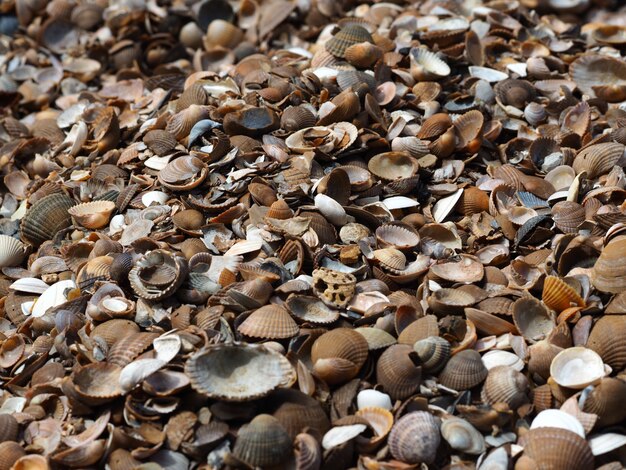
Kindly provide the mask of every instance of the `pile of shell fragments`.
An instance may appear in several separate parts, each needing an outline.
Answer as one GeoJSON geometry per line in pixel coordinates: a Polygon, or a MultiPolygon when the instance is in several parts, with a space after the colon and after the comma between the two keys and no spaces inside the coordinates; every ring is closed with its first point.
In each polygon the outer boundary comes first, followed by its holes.
{"type": "Polygon", "coordinates": [[[331,0],[147,0],[1,0],[0,5],[0,167],[3,179],[0,207],[0,470],[85,468],[132,469],[351,469],[614,470],[626,464],[626,14],[619,1],[563,0],[427,1],[361,4],[331,0]]]}

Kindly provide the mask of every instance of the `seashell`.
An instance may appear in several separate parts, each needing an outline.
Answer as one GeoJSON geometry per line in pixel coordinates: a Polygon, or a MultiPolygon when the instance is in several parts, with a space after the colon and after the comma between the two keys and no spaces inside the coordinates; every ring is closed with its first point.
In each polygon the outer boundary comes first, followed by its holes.
{"type": "Polygon", "coordinates": [[[626,260],[623,255],[626,249],[626,237],[618,237],[605,245],[595,263],[591,272],[591,279],[594,287],[600,291],[617,294],[626,291],[626,260]]]}
{"type": "Polygon", "coordinates": [[[101,200],[80,204],[72,207],[67,211],[73,218],[76,223],[88,229],[96,229],[104,227],[108,224],[111,217],[116,208],[116,204],[114,202],[101,200]]]}
{"type": "Polygon", "coordinates": [[[192,156],[183,156],[177,158],[166,165],[159,173],[158,178],[162,185],[174,191],[179,191],[193,189],[202,183],[208,174],[207,166],[199,158],[192,156]]]}
{"type": "Polygon", "coordinates": [[[400,271],[405,269],[406,265],[406,256],[400,251],[394,248],[382,248],[380,249],[374,250],[372,254],[375,260],[379,262],[382,267],[392,270],[400,271]]]}
{"type": "Polygon", "coordinates": [[[86,467],[94,464],[98,462],[104,454],[106,446],[106,439],[98,439],[76,447],[71,447],[65,450],[55,453],[49,458],[58,465],[68,468],[73,468],[86,467]]]}
{"type": "Polygon", "coordinates": [[[278,465],[287,459],[291,453],[292,440],[277,419],[270,415],[264,414],[259,414],[251,421],[240,428],[233,450],[233,455],[241,461],[253,467],[262,467],[278,465]]]}
{"type": "Polygon", "coordinates": [[[322,450],[320,444],[316,438],[306,433],[296,435],[294,443],[296,469],[302,470],[309,469],[314,470],[320,468],[322,463],[322,450]]]}
{"type": "Polygon", "coordinates": [[[426,118],[417,134],[417,138],[424,139],[433,140],[443,134],[454,125],[453,124],[449,115],[445,113],[438,113],[426,118]]]}
{"type": "Polygon", "coordinates": [[[542,299],[545,305],[559,313],[568,308],[575,306],[585,306],[585,302],[576,291],[565,282],[556,276],[548,276],[545,278],[543,290],[542,299]]]}
{"type": "Polygon", "coordinates": [[[299,328],[288,312],[286,308],[279,305],[266,305],[256,310],[239,325],[238,330],[242,334],[252,338],[271,339],[282,339],[294,337],[298,334],[299,328]]]}
{"type": "Polygon", "coordinates": [[[587,347],[599,354],[603,361],[615,370],[622,370],[626,365],[626,349],[624,339],[626,332],[626,316],[622,315],[607,315],[602,317],[594,324],[586,344],[587,347]]]}
{"type": "Polygon", "coordinates": [[[170,117],[167,123],[165,130],[175,137],[179,141],[189,136],[190,133],[194,125],[200,121],[209,117],[208,109],[204,106],[194,104],[170,117]]]}
{"type": "Polygon", "coordinates": [[[437,317],[433,315],[426,315],[426,316],[419,318],[411,323],[403,329],[399,331],[398,342],[402,344],[414,345],[418,341],[433,336],[439,336],[439,330],[437,317]]]}
{"type": "Polygon", "coordinates": [[[548,172],[545,177],[545,180],[552,184],[556,191],[559,191],[567,189],[572,185],[576,176],[576,173],[572,167],[565,165],[560,165],[548,172]]]}
{"type": "Polygon", "coordinates": [[[269,282],[260,278],[259,278],[241,283],[233,284],[228,291],[230,297],[245,309],[258,309],[267,303],[272,293],[272,287],[269,282]]]}
{"type": "Polygon", "coordinates": [[[410,50],[409,54],[411,63],[410,68],[411,76],[417,81],[421,81],[436,80],[450,75],[451,70],[447,63],[434,53],[423,47],[415,47],[410,50]]]}
{"type": "Polygon", "coordinates": [[[278,199],[276,202],[272,203],[266,215],[267,218],[282,220],[286,220],[292,218],[294,214],[293,210],[290,208],[284,199],[278,199]]]}
{"type": "Polygon", "coordinates": [[[383,58],[383,50],[376,45],[369,42],[360,42],[362,43],[357,43],[350,46],[345,49],[344,56],[347,62],[359,68],[368,68],[372,66],[377,62],[383,58]]]}
{"type": "Polygon", "coordinates": [[[98,308],[99,312],[109,318],[123,318],[133,316],[135,309],[135,303],[131,300],[120,297],[107,297],[98,302],[98,308]]]}
{"type": "Polygon", "coordinates": [[[96,326],[89,335],[91,339],[99,337],[105,340],[106,344],[110,346],[128,335],[139,332],[139,328],[137,324],[132,321],[123,319],[111,319],[113,320],[106,321],[96,326]]]}
{"type": "Polygon", "coordinates": [[[283,129],[288,132],[292,132],[315,126],[317,119],[311,110],[307,107],[301,105],[299,106],[291,106],[285,109],[281,115],[280,124],[281,129],[283,129]]]}
{"type": "Polygon", "coordinates": [[[0,267],[11,267],[20,265],[26,255],[27,247],[16,238],[5,235],[0,235],[0,267]]]}
{"type": "Polygon", "coordinates": [[[557,384],[563,387],[574,389],[582,389],[588,386],[599,382],[605,374],[604,365],[600,356],[592,350],[582,347],[573,347],[564,350],[557,354],[552,361],[550,368],[550,375],[557,384]]]}
{"type": "Polygon", "coordinates": [[[548,118],[548,114],[544,106],[539,103],[535,102],[529,102],[524,109],[524,117],[528,123],[534,126],[537,126],[542,123],[548,118]]]}
{"type": "Polygon", "coordinates": [[[326,50],[336,57],[341,58],[345,58],[347,49],[353,45],[365,42],[374,44],[374,41],[370,33],[363,27],[355,24],[351,24],[341,29],[325,43],[326,50]]]}
{"type": "Polygon", "coordinates": [[[466,255],[462,255],[459,261],[455,262],[449,262],[432,265],[430,268],[430,273],[435,276],[441,279],[452,282],[471,283],[480,281],[484,275],[484,269],[481,263],[473,257],[466,255]]]}
{"type": "Polygon", "coordinates": [[[438,336],[431,336],[415,342],[413,347],[417,354],[421,362],[423,370],[430,374],[435,374],[441,371],[450,358],[451,350],[450,343],[445,339],[438,336]]]}
{"type": "Polygon", "coordinates": [[[385,152],[377,155],[371,158],[368,163],[368,168],[371,173],[386,181],[390,181],[407,178],[414,176],[419,169],[419,165],[416,159],[405,153],[397,152],[385,152]]]}
{"type": "Polygon", "coordinates": [[[229,401],[244,401],[262,397],[279,387],[289,388],[297,380],[295,371],[286,358],[280,354],[264,346],[240,343],[212,345],[192,355],[185,364],[185,372],[190,378],[192,387],[200,393],[214,399],[229,401]],[[237,373],[233,374],[234,369],[237,373]]]}
{"type": "Polygon", "coordinates": [[[417,355],[411,346],[402,344],[397,344],[389,347],[385,350],[377,362],[376,371],[377,381],[390,396],[395,400],[402,400],[412,395],[419,389],[421,378],[421,369],[417,355]]]}
{"type": "Polygon", "coordinates": [[[476,327],[477,330],[488,335],[499,335],[518,332],[515,325],[493,314],[474,308],[465,308],[464,310],[466,318],[472,321],[476,327]]]}
{"type": "Polygon", "coordinates": [[[34,246],[39,246],[44,242],[53,238],[59,231],[69,227],[71,224],[71,218],[68,211],[75,203],[67,196],[63,194],[52,194],[42,198],[32,205],[22,220],[20,227],[21,240],[34,246]]]}
{"type": "Polygon", "coordinates": [[[76,285],[82,290],[91,290],[96,282],[101,281],[106,281],[110,280],[110,267],[114,259],[110,256],[100,256],[90,260],[85,264],[82,267],[79,271],[76,278],[76,285]]]}
{"type": "Polygon", "coordinates": [[[626,392],[626,383],[616,378],[606,377],[596,384],[584,400],[583,411],[589,413],[593,413],[598,415],[597,427],[604,427],[617,424],[626,418],[626,411],[622,405],[622,401],[620,397],[623,397],[626,392]]]}
{"type": "Polygon", "coordinates": [[[122,369],[116,365],[104,363],[92,363],[78,369],[72,375],[72,382],[79,397],[87,403],[97,405],[105,403],[114,399],[122,394],[119,378],[122,369]]]}
{"type": "MultiPolygon", "coordinates": [[[[208,97],[203,85],[199,81],[186,88],[180,96],[176,103],[176,112],[182,111],[193,105],[205,105],[208,101],[208,97]]],[[[150,148],[149,144],[144,137],[144,141],[150,148]]],[[[171,142],[170,137],[167,141],[171,142]]],[[[174,147],[176,144],[174,141],[174,147]]]]}
{"type": "Polygon", "coordinates": [[[343,207],[336,201],[332,198],[324,194],[317,194],[314,199],[316,207],[325,218],[330,222],[335,225],[341,226],[347,223],[347,216],[343,207]]]}
{"type": "Polygon", "coordinates": [[[361,327],[355,329],[359,334],[363,335],[367,342],[369,350],[375,350],[384,349],[388,347],[397,343],[397,340],[389,333],[379,328],[373,327],[361,327]]]}
{"type": "Polygon", "coordinates": [[[597,96],[609,102],[617,102],[622,101],[624,93],[621,89],[626,85],[626,65],[623,60],[605,55],[593,54],[584,54],[570,64],[570,76],[580,90],[591,97],[597,96]],[[611,93],[602,88],[596,91],[598,84],[610,84],[614,91],[611,93]],[[599,91],[602,96],[597,95],[599,91]]]}
{"type": "Polygon", "coordinates": [[[220,46],[226,48],[234,48],[240,43],[244,35],[243,31],[231,23],[222,19],[214,19],[208,26],[207,32],[204,41],[205,46],[208,50],[213,47],[220,46]]]}
{"type": "Polygon", "coordinates": [[[419,244],[420,240],[419,234],[411,228],[411,227],[396,223],[390,224],[383,224],[376,229],[375,233],[379,248],[390,247],[399,250],[410,250],[414,248],[419,244]]]}
{"type": "Polygon", "coordinates": [[[511,352],[499,350],[491,350],[482,356],[483,363],[488,370],[492,369],[499,366],[507,366],[512,368],[517,371],[522,371],[524,368],[524,361],[517,355],[511,352]]]}
{"type": "Polygon", "coordinates": [[[569,469],[577,469],[582,470],[594,468],[594,457],[588,444],[584,438],[569,430],[550,427],[543,427],[531,430],[520,440],[524,447],[523,457],[530,459],[537,468],[549,468],[562,470],[569,469]]]}
{"type": "Polygon", "coordinates": [[[489,196],[483,191],[473,186],[469,186],[463,190],[456,206],[457,211],[464,215],[472,215],[488,211],[489,207],[489,196]]]}
{"type": "Polygon", "coordinates": [[[398,136],[393,139],[391,145],[392,151],[396,153],[403,152],[415,158],[419,158],[428,154],[429,152],[428,144],[413,136],[398,136]]]}
{"type": "Polygon", "coordinates": [[[555,321],[547,310],[540,301],[532,297],[522,297],[515,302],[512,307],[513,313],[513,320],[518,330],[523,337],[529,341],[534,342],[545,338],[556,326],[555,321]]]}
{"type": "Polygon", "coordinates": [[[439,380],[442,385],[457,390],[465,390],[473,388],[483,382],[488,375],[488,371],[485,367],[478,352],[471,350],[464,350],[451,357],[446,365],[439,375],[439,380]]]}
{"type": "Polygon", "coordinates": [[[293,389],[277,389],[268,398],[272,415],[277,419],[286,430],[290,437],[294,437],[306,428],[313,430],[317,433],[322,434],[326,432],[330,429],[330,422],[323,408],[317,400],[303,393],[293,389]]]}
{"type": "Polygon", "coordinates": [[[580,151],[576,156],[572,165],[575,172],[579,174],[585,171],[588,178],[592,179],[608,173],[617,163],[621,158],[624,153],[625,147],[621,144],[614,142],[609,143],[601,143],[589,146],[580,151]]]}
{"type": "Polygon", "coordinates": [[[319,324],[325,324],[334,322],[339,318],[340,312],[330,308],[316,297],[296,295],[291,295],[284,304],[294,317],[308,323],[319,324]]]}
{"type": "Polygon", "coordinates": [[[5,470],[10,470],[11,468],[18,459],[26,455],[26,453],[18,443],[14,441],[6,441],[1,443],[0,444],[0,469],[5,470]]]}
{"type": "Polygon", "coordinates": [[[511,367],[502,365],[490,369],[482,389],[481,396],[482,400],[488,404],[505,403],[512,409],[516,409],[525,403],[529,402],[528,394],[530,389],[528,379],[521,373],[511,367]]]}
{"type": "Polygon", "coordinates": [[[475,297],[470,293],[459,289],[443,288],[432,293],[428,300],[428,304],[433,312],[441,316],[448,314],[460,314],[464,308],[474,304],[476,301],[475,297]]]}
{"type": "Polygon", "coordinates": [[[420,464],[418,463],[431,464],[434,462],[440,442],[440,425],[437,419],[427,412],[423,411],[415,411],[405,415],[398,420],[393,427],[389,435],[388,442],[390,452],[394,458],[403,462],[411,464],[420,464]]]}
{"type": "Polygon", "coordinates": [[[19,458],[10,469],[15,470],[47,470],[50,468],[48,464],[48,460],[44,457],[40,455],[34,454],[26,455],[19,458]]]}
{"type": "Polygon", "coordinates": [[[367,450],[377,448],[388,435],[394,423],[394,417],[392,413],[386,409],[382,408],[364,408],[359,410],[355,414],[356,417],[364,419],[372,429],[374,435],[368,439],[362,436],[357,438],[357,443],[360,449],[367,450]]]}
{"type": "Polygon", "coordinates": [[[392,410],[392,403],[390,397],[386,394],[376,390],[371,389],[367,389],[359,392],[357,396],[357,406],[359,410],[367,408],[380,408],[388,410],[392,410]]]}
{"type": "Polygon", "coordinates": [[[199,230],[204,224],[206,220],[203,214],[199,211],[192,209],[189,209],[178,212],[172,216],[172,222],[179,228],[187,232],[199,230]]]}
{"type": "Polygon", "coordinates": [[[345,382],[355,377],[365,362],[368,355],[368,344],[364,337],[353,330],[345,328],[338,328],[325,333],[314,342],[311,351],[311,360],[314,372],[323,380],[332,385],[345,382]]]}
{"type": "Polygon", "coordinates": [[[551,210],[554,222],[559,229],[565,233],[577,233],[579,225],[583,223],[585,219],[585,210],[583,206],[575,202],[569,201],[560,201],[555,204],[551,210]]]}
{"type": "Polygon", "coordinates": [[[273,110],[264,107],[262,108],[250,108],[227,114],[223,122],[224,132],[229,135],[242,135],[254,137],[266,134],[279,128],[280,122],[278,115],[273,110]]]}
{"type": "Polygon", "coordinates": [[[535,88],[528,82],[524,80],[514,79],[506,79],[497,83],[494,87],[496,98],[501,105],[506,106],[512,106],[518,109],[524,109],[527,104],[535,99],[536,95],[535,88]]]}
{"type": "Polygon", "coordinates": [[[9,369],[19,362],[23,355],[25,350],[25,343],[22,335],[16,334],[4,340],[0,347],[0,366],[4,369],[9,369]]]}
{"type": "Polygon", "coordinates": [[[347,306],[355,293],[356,279],[352,274],[335,271],[325,268],[320,268],[313,271],[313,289],[316,295],[328,306],[341,309],[347,306]]]}
{"type": "MultiPolygon", "coordinates": [[[[457,148],[462,150],[467,149],[469,153],[475,153],[474,142],[480,136],[484,123],[484,116],[479,110],[471,110],[457,118],[454,122],[454,127],[456,131],[457,141],[457,148]]],[[[481,144],[479,140],[477,144],[481,144]]]]}
{"type": "Polygon", "coordinates": [[[166,155],[174,150],[177,144],[177,140],[170,132],[159,129],[148,131],[143,137],[143,141],[148,147],[152,151],[158,156],[162,156],[166,155]]]}
{"type": "Polygon", "coordinates": [[[186,259],[165,250],[157,249],[146,253],[139,258],[129,273],[128,278],[131,286],[136,295],[144,299],[155,301],[164,299],[174,294],[186,279],[188,272],[188,267],[186,259]]]}
{"type": "Polygon", "coordinates": [[[4,413],[0,415],[0,442],[15,441],[18,437],[19,425],[15,417],[10,414],[4,413]]]}
{"type": "Polygon", "coordinates": [[[440,430],[443,438],[447,441],[451,448],[471,455],[477,455],[481,454],[486,450],[485,441],[481,433],[468,422],[462,419],[454,417],[451,417],[443,420],[440,430]]]}

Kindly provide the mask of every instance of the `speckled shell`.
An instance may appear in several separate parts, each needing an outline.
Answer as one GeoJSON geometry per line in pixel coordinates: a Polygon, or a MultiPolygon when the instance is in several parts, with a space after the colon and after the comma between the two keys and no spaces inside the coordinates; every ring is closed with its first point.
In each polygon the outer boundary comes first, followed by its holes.
{"type": "Polygon", "coordinates": [[[626,315],[607,315],[599,319],[593,327],[589,336],[586,346],[599,354],[604,362],[609,365],[615,370],[619,371],[626,367],[626,315]]]}
{"type": "Polygon", "coordinates": [[[190,378],[192,387],[198,392],[211,398],[229,401],[245,401],[262,397],[278,387],[289,387],[296,381],[296,372],[286,358],[282,355],[261,345],[243,344],[242,343],[212,345],[192,355],[185,364],[185,372],[190,378]]]}
{"type": "Polygon", "coordinates": [[[238,433],[237,439],[233,449],[233,453],[236,458],[254,467],[264,467],[278,465],[289,457],[291,450],[291,439],[277,419],[270,415],[264,414],[259,414],[251,422],[241,427],[238,433]]]}
{"type": "Polygon", "coordinates": [[[441,441],[440,430],[440,425],[437,419],[427,412],[423,411],[418,411],[409,413],[399,419],[393,427],[388,439],[389,450],[394,458],[403,462],[413,464],[423,463],[430,464],[434,462],[437,450],[441,441]]]}
{"type": "Polygon", "coordinates": [[[488,375],[488,371],[482,362],[481,358],[479,353],[473,350],[464,350],[451,357],[439,376],[439,380],[442,385],[457,390],[465,390],[473,388],[483,382],[488,375]]]}
{"type": "Polygon", "coordinates": [[[311,360],[315,373],[330,384],[335,384],[345,382],[353,378],[364,364],[368,354],[368,344],[364,337],[356,331],[346,328],[338,328],[325,333],[314,342],[311,351],[311,360]]]}
{"type": "Polygon", "coordinates": [[[239,332],[248,337],[266,339],[281,339],[290,338],[298,334],[299,329],[296,323],[290,315],[285,307],[279,305],[271,304],[262,307],[256,310],[241,323],[238,328],[239,332]]]}
{"type": "Polygon", "coordinates": [[[594,458],[588,443],[576,433],[562,428],[543,427],[530,430],[521,440],[524,447],[524,456],[533,460],[538,469],[569,470],[592,470],[594,466],[594,458]]]}
{"type": "Polygon", "coordinates": [[[378,383],[382,385],[385,392],[389,394],[393,399],[401,400],[408,397],[413,394],[419,389],[421,377],[421,369],[417,355],[411,346],[407,345],[396,344],[391,346],[385,350],[377,362],[376,373],[378,383]]]}
{"type": "Polygon", "coordinates": [[[21,239],[26,243],[37,246],[41,245],[44,241],[52,239],[58,232],[70,226],[72,222],[68,210],[74,205],[74,201],[64,194],[52,194],[39,200],[28,210],[21,223],[20,228],[21,239]]]}
{"type": "Polygon", "coordinates": [[[364,28],[358,25],[348,25],[339,31],[325,43],[326,50],[335,56],[341,58],[345,58],[346,50],[352,45],[365,42],[374,43],[373,39],[370,33],[364,28]]]}
{"type": "Polygon", "coordinates": [[[513,368],[508,366],[497,366],[490,369],[482,389],[481,397],[487,404],[506,403],[513,411],[523,404],[529,401],[528,393],[530,389],[528,380],[524,375],[513,368]]]}

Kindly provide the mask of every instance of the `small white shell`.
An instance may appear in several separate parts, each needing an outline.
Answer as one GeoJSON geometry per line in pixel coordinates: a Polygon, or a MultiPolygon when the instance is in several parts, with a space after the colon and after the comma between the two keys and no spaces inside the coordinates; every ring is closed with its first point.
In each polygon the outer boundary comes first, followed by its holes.
{"type": "Polygon", "coordinates": [[[509,78],[507,74],[490,68],[478,66],[470,66],[469,69],[470,74],[472,77],[479,78],[491,83],[500,81],[509,78]]]}
{"type": "Polygon", "coordinates": [[[322,445],[325,450],[331,449],[351,440],[367,429],[367,426],[363,424],[357,424],[353,425],[337,426],[330,429],[324,436],[322,440],[322,445]]]}
{"type": "Polygon", "coordinates": [[[507,351],[497,350],[491,350],[482,356],[483,363],[488,370],[494,367],[503,365],[504,366],[508,366],[518,371],[522,371],[524,367],[524,362],[515,354],[507,351]]]}
{"type": "Polygon", "coordinates": [[[390,396],[386,394],[376,390],[371,389],[361,390],[357,396],[357,405],[359,410],[372,407],[381,408],[391,410],[393,406],[390,396]]]}
{"type": "Polygon", "coordinates": [[[314,199],[316,207],[325,218],[334,225],[341,226],[347,223],[347,215],[344,208],[336,201],[332,198],[323,194],[317,194],[314,199]]]}
{"type": "Polygon", "coordinates": [[[612,451],[626,445],[626,435],[615,433],[606,433],[591,437],[588,441],[594,456],[601,455],[612,451]]]}
{"type": "Polygon", "coordinates": [[[144,194],[141,199],[142,203],[147,207],[148,207],[154,203],[156,203],[159,205],[165,204],[170,197],[165,193],[160,191],[151,191],[144,194]]]}
{"type": "Polygon", "coordinates": [[[35,294],[41,294],[45,292],[50,286],[41,280],[36,278],[23,278],[15,281],[9,287],[11,290],[35,294]]]}

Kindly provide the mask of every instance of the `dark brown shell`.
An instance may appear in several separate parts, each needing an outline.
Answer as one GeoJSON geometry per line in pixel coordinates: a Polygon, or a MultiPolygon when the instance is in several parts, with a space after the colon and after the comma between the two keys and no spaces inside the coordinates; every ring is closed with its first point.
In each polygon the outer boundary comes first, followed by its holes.
{"type": "Polygon", "coordinates": [[[37,246],[48,240],[52,239],[59,231],[69,227],[72,223],[71,218],[67,211],[74,205],[74,201],[64,194],[52,194],[39,200],[28,210],[21,223],[20,228],[20,233],[22,241],[37,246]]]}
{"type": "Polygon", "coordinates": [[[394,400],[401,400],[406,398],[413,394],[419,389],[421,377],[421,370],[419,358],[411,346],[407,345],[397,344],[391,346],[384,351],[377,363],[376,372],[378,383],[382,385],[385,392],[389,394],[394,400]]]}
{"type": "Polygon", "coordinates": [[[488,372],[483,363],[479,353],[473,350],[464,350],[451,357],[439,376],[439,380],[442,385],[457,390],[465,390],[470,389],[480,384],[486,379],[488,372]]]}

